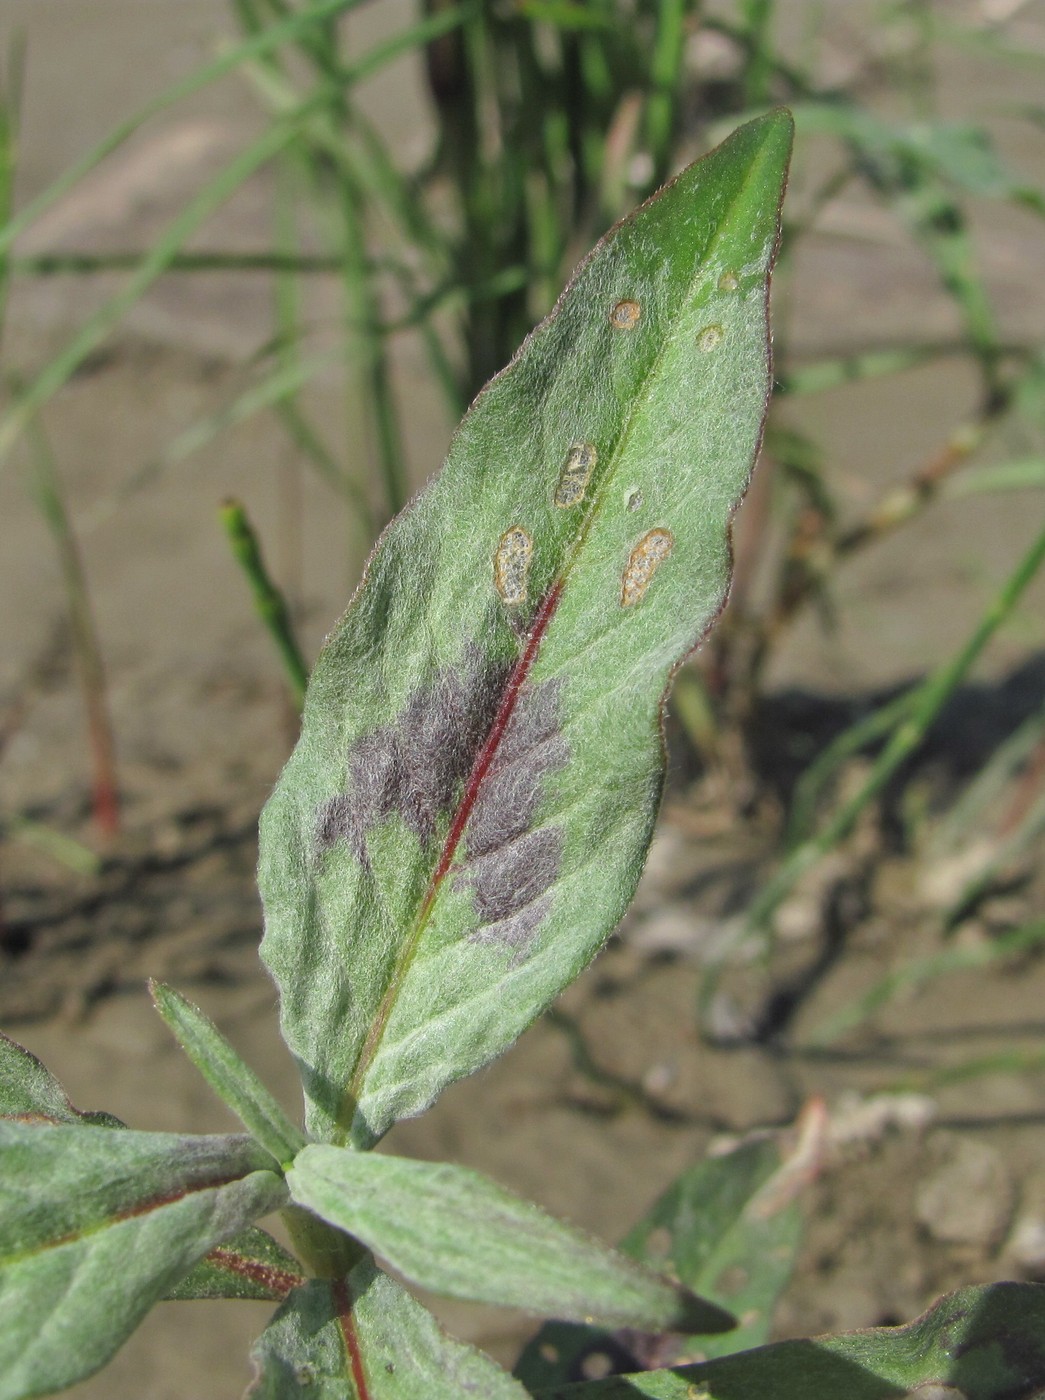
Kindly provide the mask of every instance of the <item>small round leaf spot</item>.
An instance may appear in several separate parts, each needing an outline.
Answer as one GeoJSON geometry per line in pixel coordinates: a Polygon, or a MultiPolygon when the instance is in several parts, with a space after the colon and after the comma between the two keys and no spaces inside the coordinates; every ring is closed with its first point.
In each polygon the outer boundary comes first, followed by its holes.
{"type": "Polygon", "coordinates": [[[593,444],[583,442],[575,442],[570,448],[565,461],[553,499],[556,507],[567,508],[582,502],[591,476],[597,461],[597,451],[593,444]]]}
{"type": "Polygon", "coordinates": [[[622,578],[621,607],[627,607],[636,604],[643,598],[658,567],[670,554],[674,546],[674,538],[670,530],[661,527],[648,531],[632,550],[622,578]]]}
{"type": "Polygon", "coordinates": [[[727,270],[722,273],[718,282],[718,287],[720,291],[732,292],[738,290],[739,286],[739,280],[734,272],[727,270]]]}
{"type": "Polygon", "coordinates": [[[636,511],[642,506],[643,502],[642,492],[637,489],[633,488],[626,493],[626,508],[630,511],[636,511]]]}
{"type": "Polygon", "coordinates": [[[714,350],[722,341],[724,334],[723,327],[719,324],[710,324],[702,329],[697,336],[697,345],[699,350],[704,353],[708,353],[714,350]]]}
{"type": "Polygon", "coordinates": [[[641,317],[641,306],[635,300],[621,300],[614,305],[609,316],[610,322],[616,329],[631,330],[638,324],[641,317]]]}
{"type": "Polygon", "coordinates": [[[527,598],[528,575],[533,549],[532,538],[518,525],[510,527],[501,537],[494,558],[494,581],[498,594],[507,606],[516,606],[525,602],[527,598]]]}
{"type": "Polygon", "coordinates": [[[586,1380],[601,1380],[612,1374],[614,1367],[613,1358],[604,1351],[598,1350],[587,1353],[580,1362],[580,1369],[586,1380]]]}

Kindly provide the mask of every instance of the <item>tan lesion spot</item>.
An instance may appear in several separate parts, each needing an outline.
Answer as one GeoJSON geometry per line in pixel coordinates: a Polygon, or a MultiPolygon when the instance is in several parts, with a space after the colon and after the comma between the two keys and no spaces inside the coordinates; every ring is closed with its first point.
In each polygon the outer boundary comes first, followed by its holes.
{"type": "Polygon", "coordinates": [[[528,576],[534,543],[527,532],[518,525],[513,525],[501,536],[494,557],[494,583],[501,600],[510,608],[526,602],[528,590],[528,576]]]}
{"type": "Polygon", "coordinates": [[[609,318],[611,325],[617,329],[630,330],[637,326],[641,318],[642,308],[638,302],[627,298],[616,303],[610,311],[609,318]]]}
{"type": "Polygon", "coordinates": [[[583,498],[593,471],[597,461],[597,452],[594,445],[584,442],[575,442],[568,452],[553,499],[556,507],[567,508],[578,504],[583,498]]]}
{"type": "Polygon", "coordinates": [[[704,327],[697,336],[697,345],[699,350],[704,353],[708,353],[717,348],[724,336],[724,330],[722,325],[716,323],[704,327]]]}
{"type": "Polygon", "coordinates": [[[622,578],[621,607],[627,607],[636,604],[643,598],[658,567],[671,554],[675,541],[671,531],[663,527],[657,527],[646,533],[633,548],[622,578]]]}
{"type": "Polygon", "coordinates": [[[719,290],[729,292],[738,290],[739,286],[739,280],[734,272],[726,270],[721,275],[718,281],[718,286],[719,290]]]}

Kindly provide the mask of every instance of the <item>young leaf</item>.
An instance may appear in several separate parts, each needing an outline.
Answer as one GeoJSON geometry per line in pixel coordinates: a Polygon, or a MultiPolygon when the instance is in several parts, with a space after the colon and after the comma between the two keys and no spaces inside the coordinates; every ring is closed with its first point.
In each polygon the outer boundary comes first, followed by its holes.
{"type": "Polygon", "coordinates": [[[745,1400],[808,1400],[825,1397],[853,1400],[1034,1400],[1045,1383],[1045,1286],[1003,1283],[965,1289],[943,1298],[921,1318],[906,1326],[877,1328],[835,1336],[782,1342],[711,1362],[535,1391],[538,1400],[745,1400]]]}
{"type": "Polygon", "coordinates": [[[235,1299],[255,1299],[282,1302],[293,1288],[303,1283],[304,1279],[299,1262],[264,1231],[251,1226],[227,1242],[212,1249],[165,1297],[170,1300],[185,1301],[214,1298],[235,1299]]]}
{"type": "Polygon", "coordinates": [[[124,1127],[120,1120],[104,1112],[84,1112],[73,1107],[59,1082],[33,1054],[0,1032],[0,1118],[71,1125],[81,1124],[103,1127],[124,1127]]]}
{"type": "Polygon", "coordinates": [[[531,1390],[586,1379],[586,1367],[596,1355],[608,1358],[619,1371],[637,1370],[655,1355],[660,1363],[735,1353],[765,1343],[772,1317],[772,1308],[792,1271],[801,1218],[791,1190],[776,1191],[789,1169],[772,1140],[745,1143],[726,1155],[708,1158],[680,1176],[622,1242],[621,1251],[651,1266],[666,1269],[695,1291],[733,1310],[742,1321],[735,1330],[719,1335],[672,1339],[670,1350],[661,1340],[628,1334],[614,1335],[596,1328],[552,1322],[543,1326],[521,1354],[514,1372],[531,1390]]]}
{"type": "Polygon", "coordinates": [[[317,661],[309,688],[302,737],[264,813],[259,878],[267,912],[262,954],[281,989],[283,1033],[299,1062],[313,1135],[369,1147],[399,1117],[420,1113],[444,1086],[498,1055],[596,953],[631,898],[649,843],[664,774],[660,713],[673,670],[701,639],[722,607],[730,571],[728,525],[749,478],[768,398],[767,286],[793,126],[785,112],[752,121],[608,234],[579,270],[555,310],[474,403],[454,439],[445,469],[379,541],[356,597],[317,661]]]}
{"type": "Polygon", "coordinates": [[[528,1392],[484,1354],[443,1334],[432,1315],[368,1259],[357,1266],[345,1281],[314,1280],[293,1292],[256,1344],[252,1354],[257,1374],[245,1400],[369,1400],[461,1400],[466,1395],[488,1400],[528,1400],[528,1392]]]}
{"type": "Polygon", "coordinates": [[[270,1158],[246,1137],[184,1137],[83,1126],[53,1126],[0,1122],[0,1400],[48,1394],[92,1373],[107,1360],[156,1301],[214,1247],[286,1202],[286,1189],[270,1158]]]}
{"type": "Polygon", "coordinates": [[[721,1332],[735,1325],[731,1315],[548,1216],[536,1206],[514,1196],[480,1174],[460,1167],[311,1144],[300,1153],[287,1177],[292,1199],[363,1242],[412,1282],[446,1296],[518,1307],[571,1320],[585,1319],[658,1330],[721,1332]]]}
{"type": "Polygon", "coordinates": [[[203,1012],[171,988],[163,984],[150,981],[150,991],[157,1010],[189,1057],[218,1095],[237,1115],[258,1143],[285,1168],[307,1140],[288,1118],[276,1100],[203,1012]]]}

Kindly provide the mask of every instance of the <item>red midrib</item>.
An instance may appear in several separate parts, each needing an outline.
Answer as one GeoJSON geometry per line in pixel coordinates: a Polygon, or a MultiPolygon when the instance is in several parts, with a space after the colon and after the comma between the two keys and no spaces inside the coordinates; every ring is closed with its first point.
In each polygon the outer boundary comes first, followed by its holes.
{"type": "Polygon", "coordinates": [[[411,963],[443,880],[452,866],[465,828],[514,711],[521,690],[531,670],[544,636],[561,598],[565,578],[561,575],[544,597],[536,613],[522,654],[512,669],[492,725],[474,763],[453,819],[440,856],[419,909],[413,930],[377,1012],[346,1090],[341,1118],[342,1128],[346,1130],[354,1113],[363,1079],[375,1053],[392,1010],[402,980],[411,963]]]}
{"type": "Polygon", "coordinates": [[[561,579],[547,593],[538,610],[523,653],[513,668],[489,733],[474,763],[444,845],[440,860],[433,874],[419,913],[419,924],[425,920],[443,879],[451,867],[465,827],[513,713],[521,689],[532,666],[544,635],[561,596],[563,586],[561,579]]]}
{"type": "Polygon", "coordinates": [[[332,1286],[338,1320],[344,1341],[352,1379],[358,1400],[370,1400],[370,1394],[353,1312],[353,1303],[346,1281],[338,1278],[332,1286]]]}

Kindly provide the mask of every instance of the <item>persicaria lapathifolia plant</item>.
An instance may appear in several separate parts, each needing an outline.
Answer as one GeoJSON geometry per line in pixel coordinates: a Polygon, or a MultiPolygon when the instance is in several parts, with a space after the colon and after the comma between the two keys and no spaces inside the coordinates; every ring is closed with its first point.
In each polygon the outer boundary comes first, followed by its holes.
{"type": "MultiPolygon", "coordinates": [[[[282,1305],[255,1348],[254,1400],[558,1396],[569,1348],[543,1346],[511,1377],[478,1351],[450,1339],[378,1259],[415,1284],[454,1297],[506,1304],[577,1324],[570,1346],[582,1346],[592,1326],[682,1333],[708,1354],[735,1320],[712,1294],[726,1263],[742,1253],[757,1290],[794,1231],[763,1144],[681,1184],[652,1213],[673,1238],[670,1278],[586,1238],[472,1171],[370,1152],[396,1120],[422,1112],[445,1086],[500,1054],[595,954],[630,902],[648,847],[664,774],[661,711],[673,671],[707,632],[724,603],[730,571],[729,525],[754,463],[770,389],[767,295],[792,132],[789,115],[778,111],[750,123],[609,233],[580,268],[556,307],[465,416],[442,472],[379,540],[356,596],[325,646],[310,680],[301,739],[263,815],[260,880],[267,918],[262,954],[280,989],[283,1034],[302,1074],[306,1130],[296,1127],[207,1019],[170,988],[153,987],[157,1007],[187,1052],[247,1128],[247,1135],[200,1137],[136,1132],[103,1114],[80,1114],[40,1063],[10,1040],[0,1043],[0,1400],[50,1394],[99,1368],[154,1303],[164,1298],[262,1297],[282,1305]],[[297,1252],[288,1253],[254,1223],[282,1210],[297,1252]]],[[[813,1395],[806,1354],[777,1348],[568,1389],[568,1394],[760,1397],[775,1353],[780,1397],[813,1395]]],[[[937,1353],[923,1342],[927,1320],[899,1362],[887,1342],[809,1344],[823,1376],[868,1378],[882,1356],[915,1385],[937,1353]]],[[[764,1339],[770,1288],[753,1324],[747,1309],[738,1345],[764,1339]]]]}

